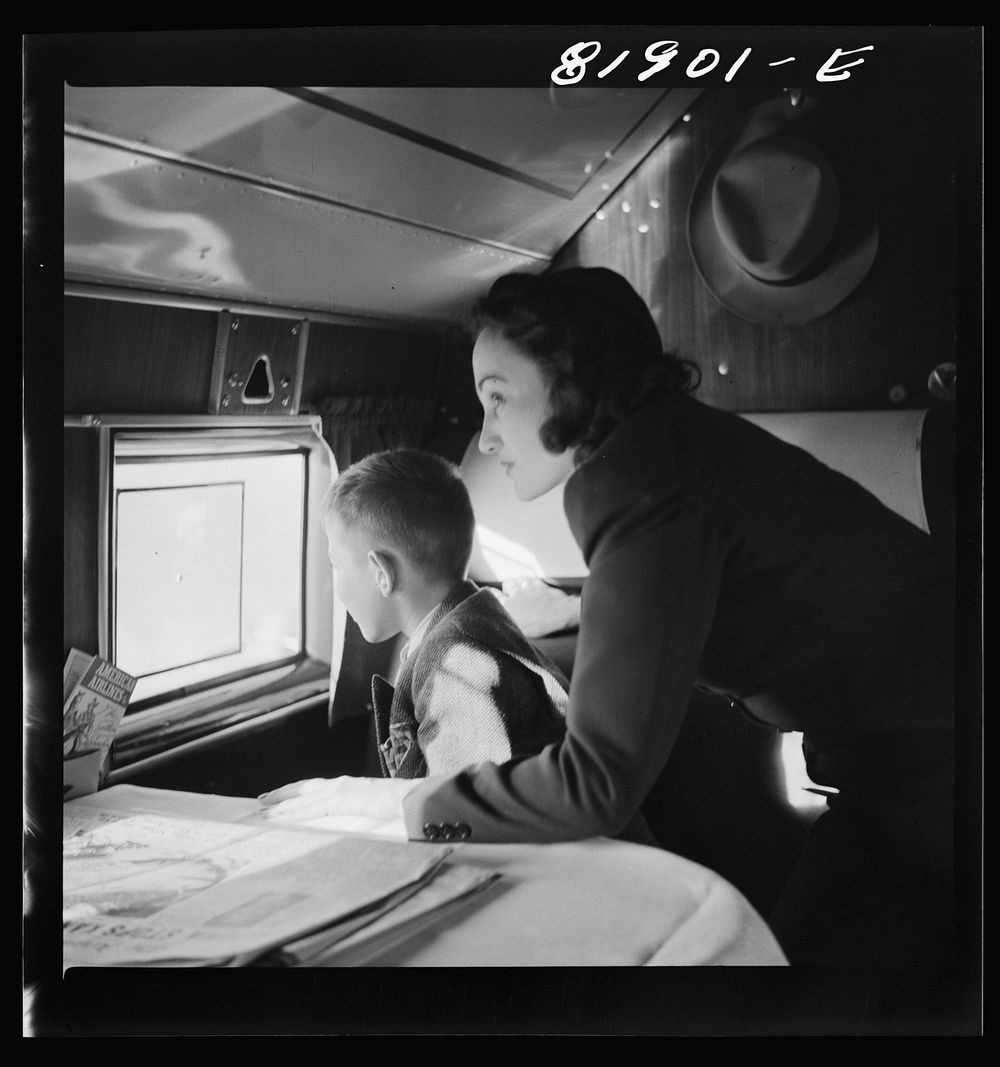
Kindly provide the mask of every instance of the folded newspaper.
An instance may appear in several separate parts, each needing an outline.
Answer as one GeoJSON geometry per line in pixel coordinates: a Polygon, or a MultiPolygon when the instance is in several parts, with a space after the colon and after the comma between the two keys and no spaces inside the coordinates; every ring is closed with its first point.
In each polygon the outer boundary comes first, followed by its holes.
{"type": "Polygon", "coordinates": [[[324,939],[322,934],[290,943],[277,951],[273,961],[295,966],[349,967],[379,965],[389,953],[407,950],[419,936],[446,920],[452,921],[456,912],[470,905],[500,878],[499,873],[468,866],[446,863],[432,879],[388,912],[375,918],[359,929],[333,941],[324,939]]]}
{"type": "MultiPolygon", "coordinates": [[[[382,920],[375,929],[381,936],[392,923],[392,911],[434,881],[454,847],[325,833],[288,827],[270,828],[138,811],[133,813],[101,808],[94,797],[87,802],[71,801],[64,805],[63,878],[63,969],[75,966],[242,966],[265,961],[276,965],[303,964],[353,934],[355,947],[366,926],[382,920]]],[[[441,884],[446,900],[465,895],[492,876],[476,871],[464,877],[452,874],[441,884]]],[[[443,903],[440,890],[416,911],[431,911],[443,903]]],[[[412,910],[400,914],[400,921],[412,921],[412,910]]]]}

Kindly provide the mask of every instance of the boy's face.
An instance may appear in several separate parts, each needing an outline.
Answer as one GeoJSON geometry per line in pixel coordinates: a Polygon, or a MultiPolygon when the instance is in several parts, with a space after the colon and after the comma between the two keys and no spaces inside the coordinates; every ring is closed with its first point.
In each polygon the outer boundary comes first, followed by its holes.
{"type": "Polygon", "coordinates": [[[331,517],[324,523],[328,541],[328,554],[334,573],[333,592],[358,626],[365,640],[372,643],[383,641],[395,635],[399,630],[398,622],[394,619],[389,601],[379,590],[377,582],[377,569],[369,559],[370,545],[360,531],[344,525],[338,517],[331,517]]]}

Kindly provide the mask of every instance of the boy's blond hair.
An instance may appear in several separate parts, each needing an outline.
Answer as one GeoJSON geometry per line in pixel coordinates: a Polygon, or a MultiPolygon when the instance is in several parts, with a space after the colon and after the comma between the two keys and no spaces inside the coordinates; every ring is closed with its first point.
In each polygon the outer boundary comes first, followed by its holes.
{"type": "Polygon", "coordinates": [[[341,472],[327,492],[322,503],[323,522],[334,516],[349,528],[367,531],[372,539],[372,548],[393,550],[426,576],[464,579],[473,547],[475,521],[469,494],[456,466],[436,454],[412,448],[398,448],[368,455],[341,472]]]}

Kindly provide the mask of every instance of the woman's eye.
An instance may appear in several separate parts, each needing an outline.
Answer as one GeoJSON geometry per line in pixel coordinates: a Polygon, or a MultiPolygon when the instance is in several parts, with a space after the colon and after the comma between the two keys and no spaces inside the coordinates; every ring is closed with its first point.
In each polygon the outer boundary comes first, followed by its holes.
{"type": "Polygon", "coordinates": [[[497,409],[504,403],[504,397],[497,393],[490,393],[488,398],[491,406],[495,409],[497,409]]]}

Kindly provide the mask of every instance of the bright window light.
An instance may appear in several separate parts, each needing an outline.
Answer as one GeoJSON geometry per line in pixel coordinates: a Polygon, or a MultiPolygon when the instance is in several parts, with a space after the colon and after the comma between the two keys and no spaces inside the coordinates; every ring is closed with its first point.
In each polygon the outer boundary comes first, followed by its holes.
{"type": "Polygon", "coordinates": [[[115,505],[113,514],[114,596],[111,620],[116,665],[139,678],[133,697],[134,702],[291,659],[303,651],[303,531],[305,488],[305,455],[295,450],[265,454],[156,455],[147,448],[131,453],[127,446],[116,450],[114,469],[115,505]]]}
{"type": "MultiPolygon", "coordinates": [[[[781,740],[780,757],[781,770],[783,774],[785,794],[788,803],[798,810],[808,811],[825,807],[826,801],[823,795],[810,791],[817,788],[808,776],[802,749],[803,734],[799,733],[784,733],[781,740]]],[[[823,787],[828,792],[836,794],[837,790],[823,787]]]]}
{"type": "Polygon", "coordinates": [[[476,525],[477,547],[491,572],[499,579],[513,578],[525,576],[542,576],[544,572],[539,560],[527,547],[512,540],[481,524],[476,525]]]}

